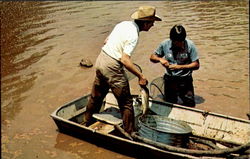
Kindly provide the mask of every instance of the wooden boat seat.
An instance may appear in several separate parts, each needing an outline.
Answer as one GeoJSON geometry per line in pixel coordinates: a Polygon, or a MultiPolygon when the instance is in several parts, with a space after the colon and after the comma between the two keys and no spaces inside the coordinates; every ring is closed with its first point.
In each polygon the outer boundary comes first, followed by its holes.
{"type": "Polygon", "coordinates": [[[114,125],[118,125],[122,123],[122,121],[120,112],[119,108],[115,107],[110,107],[106,109],[102,112],[93,114],[93,118],[94,118],[98,120],[103,121],[110,124],[114,125]]]}
{"type": "Polygon", "coordinates": [[[115,129],[114,125],[109,124],[102,122],[98,121],[93,124],[88,127],[90,128],[101,133],[103,133],[107,134],[111,132],[115,129]]]}

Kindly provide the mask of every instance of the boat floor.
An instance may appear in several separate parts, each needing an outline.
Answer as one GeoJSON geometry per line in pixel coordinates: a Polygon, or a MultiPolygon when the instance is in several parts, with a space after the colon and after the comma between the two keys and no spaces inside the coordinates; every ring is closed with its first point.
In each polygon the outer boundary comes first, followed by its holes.
{"type": "Polygon", "coordinates": [[[96,131],[98,131],[105,134],[111,133],[115,128],[114,129],[114,125],[109,124],[102,122],[98,121],[93,124],[88,127],[96,131]]]}

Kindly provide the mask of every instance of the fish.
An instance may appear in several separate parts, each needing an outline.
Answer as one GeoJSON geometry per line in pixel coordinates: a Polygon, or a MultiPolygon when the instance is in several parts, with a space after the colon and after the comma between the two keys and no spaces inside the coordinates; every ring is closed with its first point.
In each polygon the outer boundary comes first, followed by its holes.
{"type": "Polygon", "coordinates": [[[147,86],[141,86],[140,94],[141,98],[142,115],[144,115],[148,113],[149,107],[149,88],[148,90],[147,86]]]}

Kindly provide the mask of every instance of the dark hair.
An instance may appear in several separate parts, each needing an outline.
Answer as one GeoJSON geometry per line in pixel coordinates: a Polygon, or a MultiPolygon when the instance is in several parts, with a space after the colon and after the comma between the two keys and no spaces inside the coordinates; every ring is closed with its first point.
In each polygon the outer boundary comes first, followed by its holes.
{"type": "Polygon", "coordinates": [[[185,28],[181,25],[175,25],[175,27],[174,25],[170,31],[170,39],[174,41],[184,41],[186,37],[186,32],[185,28]]]}

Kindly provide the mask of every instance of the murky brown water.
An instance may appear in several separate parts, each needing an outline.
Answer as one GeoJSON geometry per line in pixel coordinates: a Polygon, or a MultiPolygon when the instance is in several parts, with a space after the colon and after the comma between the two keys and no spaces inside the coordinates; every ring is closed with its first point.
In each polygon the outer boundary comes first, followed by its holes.
{"type": "MultiPolygon", "coordinates": [[[[2,150],[1,157],[5,159],[12,158],[24,159],[45,158],[75,159],[82,158],[97,158],[124,159],[129,157],[101,148],[86,142],[57,132],[57,128],[49,116],[57,107],[78,97],[89,93],[94,76],[94,68],[82,68],[78,66],[81,59],[87,57],[94,62],[105,38],[112,29],[115,24],[123,20],[130,20],[130,15],[139,5],[153,5],[157,7],[158,14],[163,18],[163,22],[157,22],[150,32],[140,34],[140,41],[132,60],[139,64],[150,81],[163,74],[163,68],[158,64],[150,63],[149,56],[163,39],[168,38],[169,28],[178,23],[183,24],[186,28],[189,38],[194,41],[199,51],[201,66],[200,70],[194,72],[195,91],[200,100],[197,108],[246,119],[246,114],[249,110],[249,8],[249,2],[245,0],[237,1],[170,1],[144,2],[140,1],[134,2],[109,1],[89,2],[46,2],[27,2],[1,2],[1,114],[2,150]]],[[[130,83],[132,91],[137,92],[139,88],[136,79],[130,83]]]]}

